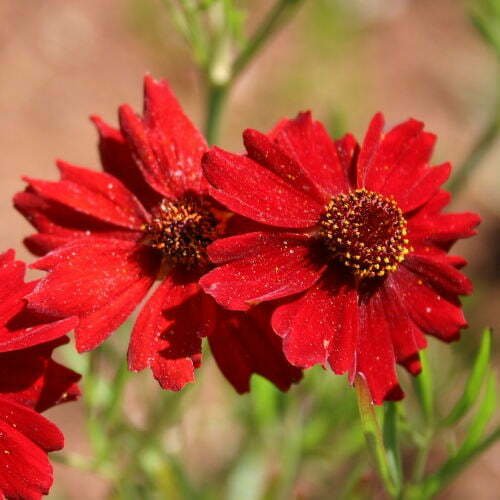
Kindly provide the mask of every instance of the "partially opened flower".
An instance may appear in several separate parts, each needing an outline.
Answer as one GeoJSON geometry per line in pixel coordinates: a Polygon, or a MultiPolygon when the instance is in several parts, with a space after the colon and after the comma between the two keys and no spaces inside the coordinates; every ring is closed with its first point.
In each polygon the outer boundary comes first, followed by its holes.
{"type": "Polygon", "coordinates": [[[60,161],[61,180],[57,182],[28,179],[29,187],[15,197],[15,204],[39,232],[26,239],[26,245],[37,255],[46,255],[33,266],[49,272],[29,296],[30,307],[43,314],[79,317],[79,324],[75,332],[78,351],[93,350],[122,324],[151,291],[139,314],[132,333],[128,357],[130,370],[140,370],[150,367],[159,383],[166,389],[178,390],[194,379],[194,370],[201,364],[201,338],[207,335],[221,370],[240,393],[247,390],[251,373],[258,373],[267,377],[283,390],[301,377],[301,372],[287,362],[268,327],[257,328],[264,310],[251,316],[222,310],[198,285],[199,276],[210,268],[206,253],[206,246],[226,230],[226,224],[231,215],[208,196],[208,186],[201,171],[201,159],[207,148],[205,140],[186,116],[166,83],[145,77],[144,117],[138,117],[127,104],[119,109],[120,131],[108,126],[98,117],[93,118],[100,135],[100,152],[104,172],[96,172],[60,161]],[[255,331],[254,336],[234,334],[239,328],[244,332],[255,331]],[[261,356],[271,356],[272,364],[262,362],[261,356]]]}
{"type": "Polygon", "coordinates": [[[52,483],[52,467],[47,456],[48,452],[62,449],[64,442],[63,435],[56,426],[38,413],[55,405],[75,399],[80,394],[77,384],[79,375],[51,359],[52,350],[67,341],[65,334],[75,327],[77,318],[69,318],[57,321],[28,310],[23,296],[32,290],[36,282],[24,283],[25,264],[14,260],[14,253],[10,251],[0,255],[0,496],[8,498],[40,498],[42,494],[47,494],[52,483]]]}
{"type": "Polygon", "coordinates": [[[218,240],[209,247],[209,257],[219,266],[204,276],[200,283],[221,305],[234,310],[246,310],[260,302],[272,302],[276,307],[272,319],[273,328],[283,339],[284,354],[293,365],[304,368],[317,364],[328,366],[336,373],[348,373],[351,380],[358,374],[364,375],[375,403],[403,397],[395,369],[396,361],[416,375],[420,370],[419,351],[426,346],[425,333],[448,342],[457,339],[466,322],[457,296],[471,292],[471,282],[457,270],[466,263],[461,257],[448,255],[448,250],[457,239],[472,236],[480,218],[473,214],[442,214],[451,197],[439,188],[449,176],[450,165],[428,166],[436,136],[424,131],[422,122],[410,119],[384,134],[382,114],[374,116],[361,148],[350,134],[337,142],[330,138],[321,123],[313,121],[308,112],[292,120],[283,120],[268,136],[251,129],[243,133],[247,155],[237,155],[215,148],[204,157],[204,172],[211,186],[210,194],[229,209],[258,223],[253,231],[218,240]]]}

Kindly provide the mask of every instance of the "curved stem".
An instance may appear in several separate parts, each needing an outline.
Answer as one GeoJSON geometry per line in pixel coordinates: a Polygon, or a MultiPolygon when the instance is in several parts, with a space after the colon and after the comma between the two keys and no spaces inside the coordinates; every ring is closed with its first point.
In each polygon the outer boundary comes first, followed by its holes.
{"type": "MultiPolygon", "coordinates": [[[[223,81],[216,80],[210,67],[205,73],[207,92],[205,128],[205,133],[208,143],[212,144],[217,141],[218,137],[222,112],[232,86],[237,78],[268,40],[287,19],[303,0],[278,0],[247,43],[233,63],[224,61],[224,67],[222,73],[227,75],[223,81]]],[[[222,62],[215,56],[211,64],[218,65],[222,62]]],[[[224,58],[228,55],[224,53],[224,58]]]]}
{"type": "Polygon", "coordinates": [[[367,445],[376,464],[381,479],[386,490],[392,498],[398,498],[399,492],[391,477],[389,464],[385,448],[382,434],[372,402],[371,395],[365,380],[362,376],[358,374],[355,379],[354,385],[356,393],[360,417],[367,445]]]}
{"type": "Polygon", "coordinates": [[[233,65],[232,79],[235,80],[238,76],[246,67],[251,60],[258,52],[262,48],[265,43],[287,19],[292,13],[294,8],[297,8],[303,0],[278,0],[277,2],[260,25],[257,30],[251,38],[235,61],[233,65]]]}

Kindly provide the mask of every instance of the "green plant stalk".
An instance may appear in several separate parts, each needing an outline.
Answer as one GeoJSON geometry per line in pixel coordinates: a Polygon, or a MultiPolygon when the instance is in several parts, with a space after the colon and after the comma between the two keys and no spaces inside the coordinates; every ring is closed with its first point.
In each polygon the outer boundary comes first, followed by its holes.
{"type": "Polygon", "coordinates": [[[229,87],[225,84],[213,84],[209,82],[208,84],[207,99],[206,112],[205,135],[208,144],[211,145],[217,142],[219,134],[222,113],[227,99],[229,87]]]}
{"type": "MultiPolygon", "coordinates": [[[[225,60],[224,64],[230,66],[222,69],[222,74],[227,75],[224,81],[217,80],[214,76],[213,68],[208,68],[204,73],[206,81],[207,95],[206,115],[204,132],[208,143],[212,144],[218,140],[221,116],[228,96],[236,80],[269,39],[284,23],[303,0],[278,0],[250,39],[232,64],[224,53],[225,60]]],[[[220,65],[221,62],[216,53],[211,62],[212,66],[220,65]]]]}
{"type": "Polygon", "coordinates": [[[400,450],[399,446],[398,423],[399,416],[397,402],[389,401],[384,404],[383,437],[384,445],[387,452],[387,459],[392,480],[398,490],[401,490],[403,482],[403,474],[400,450]]]}
{"type": "Polygon", "coordinates": [[[479,455],[486,450],[493,444],[500,439],[500,428],[498,428],[484,439],[474,448],[472,452],[462,459],[456,460],[452,460],[443,466],[437,473],[430,476],[425,480],[420,490],[420,495],[418,498],[426,499],[431,498],[435,495],[447,485],[479,455]]]}
{"type": "Polygon", "coordinates": [[[433,383],[431,370],[428,359],[427,352],[424,350],[420,352],[420,358],[422,369],[420,374],[412,379],[414,388],[421,410],[425,423],[429,426],[433,425],[435,418],[434,402],[433,383]]]}
{"type": "Polygon", "coordinates": [[[386,490],[392,498],[399,498],[399,489],[392,479],[389,464],[382,434],[371,398],[371,395],[365,380],[362,376],[358,374],[355,379],[354,386],[357,398],[359,413],[362,426],[368,448],[375,462],[381,479],[386,490]]]}
{"type": "Polygon", "coordinates": [[[232,79],[235,80],[243,71],[249,63],[272,35],[280,28],[293,13],[293,12],[304,0],[278,0],[267,16],[238,56],[233,65],[232,79]]]}
{"type": "Polygon", "coordinates": [[[420,482],[424,475],[430,450],[435,432],[435,415],[434,398],[432,374],[426,351],[420,351],[420,357],[422,368],[421,373],[413,379],[414,388],[420,407],[424,422],[425,428],[422,441],[418,443],[418,448],[412,471],[412,481],[416,483],[420,482]]]}

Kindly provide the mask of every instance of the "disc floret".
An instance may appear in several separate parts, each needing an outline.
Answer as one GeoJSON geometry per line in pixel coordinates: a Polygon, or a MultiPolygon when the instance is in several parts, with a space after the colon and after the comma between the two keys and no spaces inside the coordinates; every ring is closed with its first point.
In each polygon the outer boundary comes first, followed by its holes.
{"type": "Polygon", "coordinates": [[[386,197],[378,193],[361,188],[347,193],[342,193],[332,198],[326,207],[320,221],[320,236],[333,259],[337,260],[347,267],[357,276],[361,278],[381,277],[395,270],[411,250],[407,236],[407,223],[401,210],[394,199],[386,197]]]}
{"type": "Polygon", "coordinates": [[[170,200],[164,199],[157,208],[153,210],[152,217],[149,223],[143,225],[144,237],[142,242],[161,251],[170,264],[185,266],[189,268],[202,265],[208,262],[206,248],[215,238],[219,221],[208,203],[200,200],[187,198],[182,200],[170,200]]]}

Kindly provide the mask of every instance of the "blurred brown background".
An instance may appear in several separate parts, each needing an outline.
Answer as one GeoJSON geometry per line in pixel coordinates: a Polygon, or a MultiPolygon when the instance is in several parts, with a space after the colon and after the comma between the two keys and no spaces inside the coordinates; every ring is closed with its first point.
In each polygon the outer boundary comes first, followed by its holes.
{"type": "MultiPolygon", "coordinates": [[[[241,149],[240,131],[247,127],[269,130],[279,118],[309,108],[334,131],[352,130],[360,138],[373,112],[383,110],[390,125],[412,116],[423,120],[439,136],[435,162],[449,160],[459,166],[489,117],[495,93],[496,57],[480,39],[467,18],[465,4],[457,0],[307,0],[296,18],[277,36],[237,84],[224,118],[221,145],[241,149]]],[[[20,242],[31,228],[11,207],[11,195],[22,188],[20,174],[55,179],[54,158],[62,158],[77,164],[98,168],[95,131],[86,117],[94,112],[115,123],[117,105],[127,102],[140,110],[142,78],[145,72],[168,79],[196,123],[202,124],[203,94],[188,51],[157,0],[0,0],[0,238],[1,248],[14,247],[23,258],[30,258],[20,242]]],[[[479,332],[482,326],[498,324],[499,292],[500,197],[498,167],[500,159],[500,143],[493,148],[454,203],[454,209],[478,210],[484,218],[478,239],[461,243],[458,249],[472,261],[468,273],[474,278],[477,291],[474,312],[470,314],[470,336],[479,332]]],[[[496,499],[500,490],[500,443],[485,454],[444,493],[442,498],[467,499],[496,499]]],[[[77,499],[102,497],[107,488],[104,480],[59,466],[54,497],[77,499]]],[[[85,437],[78,404],[51,412],[66,433],[68,449],[85,449],[85,437]]],[[[250,1],[249,25],[253,26],[269,2],[250,1]]],[[[209,397],[203,412],[218,412],[217,396],[209,397]]],[[[207,445],[211,456],[223,455],[215,440],[207,445]]],[[[206,377],[221,382],[208,366],[206,377]]]]}

